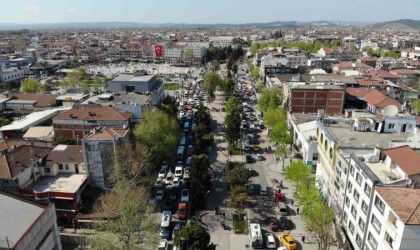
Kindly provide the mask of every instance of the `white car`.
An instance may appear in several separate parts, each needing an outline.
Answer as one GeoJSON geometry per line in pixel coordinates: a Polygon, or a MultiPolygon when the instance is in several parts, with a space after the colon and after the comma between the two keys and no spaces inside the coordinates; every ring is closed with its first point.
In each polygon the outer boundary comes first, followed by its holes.
{"type": "Polygon", "coordinates": [[[189,173],[191,168],[190,167],[186,167],[184,170],[183,179],[188,179],[189,177],[189,173]]]}
{"type": "Polygon", "coordinates": [[[158,176],[158,178],[160,178],[164,179],[166,176],[166,171],[167,173],[166,169],[163,169],[163,168],[159,171],[158,176]]]}
{"type": "Polygon", "coordinates": [[[262,158],[261,154],[256,154],[256,156],[257,160],[261,161],[262,159],[262,158]]]}
{"type": "Polygon", "coordinates": [[[180,181],[180,177],[176,176],[175,176],[172,182],[172,187],[179,187],[180,181]]]}
{"type": "Polygon", "coordinates": [[[163,179],[161,178],[157,178],[155,182],[155,187],[162,187],[163,183],[163,179]]]}
{"type": "Polygon", "coordinates": [[[164,180],[164,181],[166,185],[172,185],[173,178],[173,174],[170,170],[167,174],[165,179],[164,180]]]}
{"type": "Polygon", "coordinates": [[[263,236],[265,236],[266,244],[267,248],[274,249],[272,248],[276,248],[276,244],[274,236],[270,233],[267,233],[263,236]]]}
{"type": "Polygon", "coordinates": [[[159,245],[157,249],[158,250],[167,250],[168,248],[168,240],[166,239],[161,239],[159,243],[159,245]]]}
{"type": "Polygon", "coordinates": [[[183,173],[183,167],[178,165],[177,167],[176,165],[175,172],[175,177],[182,177],[183,173]]]}
{"type": "Polygon", "coordinates": [[[181,193],[181,202],[184,202],[188,203],[189,201],[189,194],[188,189],[183,189],[181,193]]]}

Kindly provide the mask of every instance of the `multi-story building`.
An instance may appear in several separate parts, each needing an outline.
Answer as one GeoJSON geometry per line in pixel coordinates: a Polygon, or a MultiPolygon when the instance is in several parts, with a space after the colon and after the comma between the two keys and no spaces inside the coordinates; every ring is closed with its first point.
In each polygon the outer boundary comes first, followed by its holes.
{"type": "Polygon", "coordinates": [[[80,140],[90,133],[92,129],[103,126],[107,127],[122,128],[126,128],[130,126],[132,114],[128,112],[124,112],[114,107],[95,105],[75,105],[72,109],[62,113],[53,118],[54,134],[58,137],[72,138],[76,140],[80,140]]]}
{"type": "Polygon", "coordinates": [[[341,49],[327,48],[321,48],[317,53],[326,59],[335,59],[338,61],[348,61],[353,62],[355,61],[363,55],[361,51],[355,50],[348,50],[340,48],[341,49]]]}
{"type": "Polygon", "coordinates": [[[26,199],[6,193],[0,191],[0,202],[1,206],[0,221],[2,226],[0,226],[0,249],[26,250],[29,249],[44,249],[61,250],[62,248],[57,223],[57,219],[55,211],[55,207],[53,203],[49,203],[48,205],[42,205],[26,199]]]}
{"type": "Polygon", "coordinates": [[[112,188],[112,183],[110,177],[110,173],[115,163],[116,147],[128,141],[129,129],[121,129],[104,127],[100,129],[94,129],[84,137],[82,142],[84,159],[88,172],[88,177],[91,184],[103,189],[112,188]]]}
{"type": "Polygon", "coordinates": [[[165,53],[164,58],[167,63],[178,63],[182,61],[183,59],[183,52],[184,52],[183,48],[165,48],[165,53]]]}
{"type": "Polygon", "coordinates": [[[235,37],[229,36],[213,36],[209,37],[209,42],[215,47],[226,47],[231,46],[233,45],[233,41],[235,37]]]}
{"type": "Polygon", "coordinates": [[[10,68],[1,68],[0,66],[0,83],[3,83],[15,81],[19,82],[25,77],[24,72],[23,70],[10,68]]]}
{"type": "Polygon", "coordinates": [[[293,113],[298,113],[302,112],[307,113],[317,113],[319,109],[325,110],[326,113],[331,114],[341,114],[343,109],[345,93],[345,91],[343,87],[336,85],[290,85],[288,92],[287,90],[288,96],[289,105],[288,110],[293,113]]]}

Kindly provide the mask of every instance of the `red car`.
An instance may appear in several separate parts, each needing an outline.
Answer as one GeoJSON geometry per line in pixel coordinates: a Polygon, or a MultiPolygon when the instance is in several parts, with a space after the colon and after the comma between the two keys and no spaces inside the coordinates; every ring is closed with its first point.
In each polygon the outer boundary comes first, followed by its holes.
{"type": "Polygon", "coordinates": [[[187,206],[185,205],[188,205],[184,202],[180,202],[182,203],[179,203],[177,214],[178,214],[179,219],[185,219],[186,215],[187,206]]]}
{"type": "Polygon", "coordinates": [[[275,192],[275,198],[276,202],[284,202],[284,198],[283,194],[279,192],[275,192]]]}
{"type": "Polygon", "coordinates": [[[269,227],[272,231],[276,231],[278,230],[278,226],[277,221],[275,217],[269,217],[267,222],[269,227]]]}

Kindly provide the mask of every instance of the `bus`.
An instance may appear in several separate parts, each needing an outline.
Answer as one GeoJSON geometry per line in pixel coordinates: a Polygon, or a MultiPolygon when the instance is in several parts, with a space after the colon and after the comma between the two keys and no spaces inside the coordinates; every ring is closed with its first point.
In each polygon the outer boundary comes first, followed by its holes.
{"type": "Polygon", "coordinates": [[[186,121],[188,122],[185,122],[184,126],[184,130],[185,132],[189,132],[190,126],[190,122],[186,121]]]}
{"type": "Polygon", "coordinates": [[[263,246],[263,241],[261,229],[260,224],[256,223],[251,223],[249,224],[250,232],[250,238],[251,236],[250,243],[252,248],[262,248],[263,246]]]}
{"type": "Polygon", "coordinates": [[[185,148],[185,146],[179,146],[177,152],[177,160],[183,160],[185,148]]]}

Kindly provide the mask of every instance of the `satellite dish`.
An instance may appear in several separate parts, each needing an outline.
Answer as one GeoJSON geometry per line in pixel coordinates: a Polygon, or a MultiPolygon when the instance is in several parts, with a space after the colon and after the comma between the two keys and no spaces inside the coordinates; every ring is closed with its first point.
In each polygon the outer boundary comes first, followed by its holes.
{"type": "Polygon", "coordinates": [[[388,105],[384,108],[383,113],[384,115],[390,117],[394,116],[398,114],[398,108],[396,106],[392,105],[388,105]]]}

